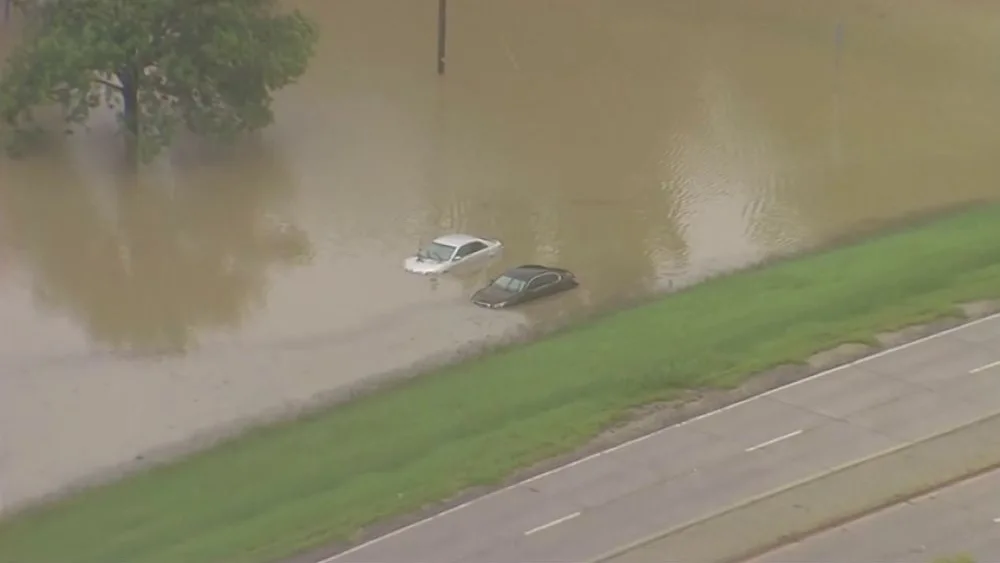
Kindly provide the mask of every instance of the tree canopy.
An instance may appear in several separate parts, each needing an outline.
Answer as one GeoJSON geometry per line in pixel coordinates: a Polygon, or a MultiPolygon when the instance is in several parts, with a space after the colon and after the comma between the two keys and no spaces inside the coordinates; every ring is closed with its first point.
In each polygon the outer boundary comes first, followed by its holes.
{"type": "Polygon", "coordinates": [[[14,0],[26,15],[28,29],[24,40],[12,51],[0,76],[0,118],[13,134],[14,146],[37,130],[32,110],[45,105],[59,105],[68,124],[85,124],[92,110],[103,105],[115,109],[129,148],[146,161],[171,143],[177,130],[184,127],[199,135],[229,140],[237,135],[264,127],[272,122],[272,92],[293,82],[305,72],[318,35],[314,25],[298,11],[279,12],[273,0],[14,0]]]}

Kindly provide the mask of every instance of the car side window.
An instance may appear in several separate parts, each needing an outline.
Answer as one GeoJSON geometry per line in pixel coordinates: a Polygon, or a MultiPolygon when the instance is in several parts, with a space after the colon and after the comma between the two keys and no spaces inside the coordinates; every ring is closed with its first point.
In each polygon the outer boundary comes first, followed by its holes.
{"type": "Polygon", "coordinates": [[[482,243],[477,241],[478,242],[471,242],[466,244],[460,248],[456,255],[457,258],[462,258],[486,248],[486,245],[482,243]]]}
{"type": "Polygon", "coordinates": [[[531,280],[529,285],[529,289],[533,290],[541,288],[556,282],[560,278],[557,274],[547,273],[538,276],[531,280]]]}

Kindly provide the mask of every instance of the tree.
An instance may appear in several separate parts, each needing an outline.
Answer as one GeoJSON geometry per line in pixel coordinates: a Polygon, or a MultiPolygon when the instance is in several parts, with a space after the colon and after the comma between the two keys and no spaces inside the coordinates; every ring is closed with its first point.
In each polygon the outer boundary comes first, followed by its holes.
{"type": "Polygon", "coordinates": [[[297,80],[305,71],[317,38],[316,28],[300,12],[278,13],[274,0],[13,0],[28,16],[27,38],[13,50],[0,77],[0,118],[10,129],[15,150],[40,130],[34,119],[33,109],[57,103],[69,125],[86,123],[91,111],[103,104],[116,112],[130,153],[148,161],[172,141],[177,130],[184,127],[197,134],[224,140],[267,126],[272,120],[271,93],[297,80]]]}

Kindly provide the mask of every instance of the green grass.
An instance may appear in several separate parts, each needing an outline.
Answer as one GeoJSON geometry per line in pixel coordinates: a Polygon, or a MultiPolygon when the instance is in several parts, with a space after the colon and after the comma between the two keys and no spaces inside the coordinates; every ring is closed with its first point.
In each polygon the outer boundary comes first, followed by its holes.
{"type": "Polygon", "coordinates": [[[1000,207],[989,206],[854,245],[714,280],[647,305],[623,311],[533,344],[512,348],[426,376],[304,420],[256,432],[207,453],[29,512],[0,524],[0,563],[223,563],[271,561],[298,550],[349,537],[362,526],[440,500],[470,486],[497,482],[519,467],[573,449],[637,405],[668,398],[685,389],[737,385],[749,374],[848,341],[868,341],[878,332],[954,313],[956,303],[1000,296],[1000,207]]]}

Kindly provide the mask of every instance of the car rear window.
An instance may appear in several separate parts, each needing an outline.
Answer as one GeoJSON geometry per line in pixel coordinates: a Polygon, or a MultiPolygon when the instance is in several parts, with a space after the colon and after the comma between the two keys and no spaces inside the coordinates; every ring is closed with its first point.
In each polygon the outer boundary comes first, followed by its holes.
{"type": "Polygon", "coordinates": [[[449,260],[455,251],[455,247],[435,242],[433,242],[418,253],[418,257],[422,258],[442,262],[449,260]]]}
{"type": "Polygon", "coordinates": [[[516,293],[523,290],[527,283],[524,281],[504,275],[502,275],[494,281],[494,285],[508,291],[516,293]]]}

